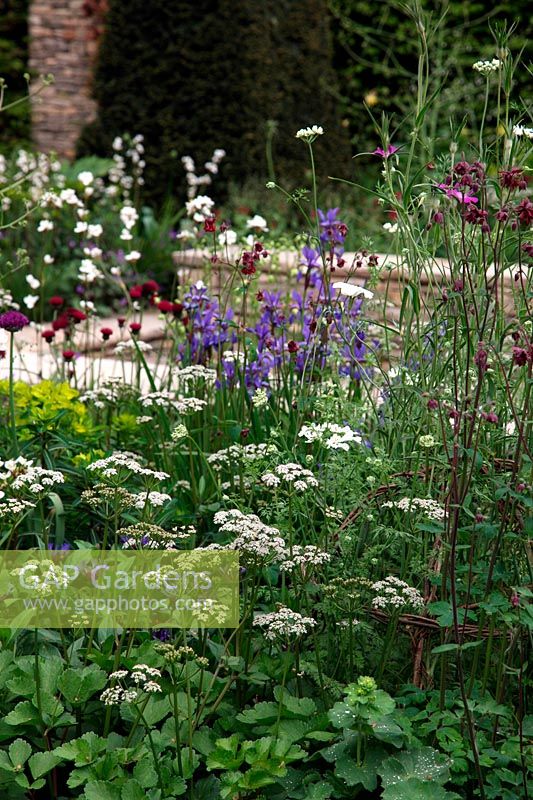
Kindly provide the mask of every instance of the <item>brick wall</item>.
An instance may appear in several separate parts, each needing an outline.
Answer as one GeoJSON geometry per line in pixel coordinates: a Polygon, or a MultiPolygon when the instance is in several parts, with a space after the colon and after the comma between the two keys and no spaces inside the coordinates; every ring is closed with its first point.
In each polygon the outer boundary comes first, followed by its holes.
{"type": "Polygon", "coordinates": [[[102,4],[96,0],[31,0],[29,14],[30,70],[33,76],[53,74],[55,79],[53,84],[46,87],[32,102],[32,136],[36,147],[43,151],[54,151],[62,157],[73,158],[75,151],[75,145],[82,127],[94,118],[96,111],[95,103],[90,97],[90,89],[92,66],[97,47],[102,15],[102,4]]]}

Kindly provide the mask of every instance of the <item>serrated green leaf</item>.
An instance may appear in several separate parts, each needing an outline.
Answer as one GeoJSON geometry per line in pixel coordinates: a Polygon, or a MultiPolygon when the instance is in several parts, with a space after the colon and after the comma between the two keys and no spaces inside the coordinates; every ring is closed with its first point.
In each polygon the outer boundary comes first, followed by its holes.
{"type": "Polygon", "coordinates": [[[53,752],[38,752],[32,755],[28,761],[32,776],[35,780],[46,774],[51,770],[59,763],[61,762],[61,758],[53,752]]]}
{"type": "Polygon", "coordinates": [[[32,749],[30,744],[21,738],[17,738],[9,747],[9,757],[15,770],[20,770],[31,755],[32,749]]]}

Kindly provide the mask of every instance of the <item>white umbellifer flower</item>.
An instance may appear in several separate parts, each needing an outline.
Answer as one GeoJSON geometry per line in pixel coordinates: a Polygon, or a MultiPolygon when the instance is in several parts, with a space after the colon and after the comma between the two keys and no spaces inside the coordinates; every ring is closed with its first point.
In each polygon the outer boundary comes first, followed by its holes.
{"type": "Polygon", "coordinates": [[[157,481],[164,481],[170,477],[168,473],[160,471],[155,471],[142,465],[141,456],[130,452],[117,451],[110,456],[93,462],[86,467],[89,472],[95,472],[104,477],[117,477],[122,470],[143,477],[152,478],[157,481]]]}
{"type": "Polygon", "coordinates": [[[270,488],[277,488],[281,483],[285,483],[290,487],[294,487],[296,491],[301,492],[319,485],[317,480],[311,471],[298,464],[292,462],[276,466],[273,471],[264,473],[261,479],[264,484],[270,488]]]}
{"type": "Polygon", "coordinates": [[[132,229],[135,225],[139,218],[137,210],[132,206],[125,205],[127,206],[122,207],[119,213],[120,219],[124,227],[128,230],[132,229]]]}
{"type": "Polygon", "coordinates": [[[214,202],[208,195],[198,195],[198,196],[186,202],[186,207],[187,215],[197,222],[202,222],[211,215],[214,206],[214,202]]]}
{"type": "Polygon", "coordinates": [[[23,298],[23,302],[26,307],[30,310],[34,308],[34,306],[38,303],[39,299],[39,295],[27,295],[23,298]]]}
{"type": "Polygon", "coordinates": [[[251,401],[254,408],[259,409],[266,407],[269,402],[267,391],[263,389],[258,389],[252,396],[251,401]]]}
{"type": "Polygon", "coordinates": [[[389,576],[383,580],[372,583],[371,589],[378,594],[372,599],[372,607],[376,609],[384,609],[397,610],[407,607],[412,607],[416,610],[421,610],[424,606],[424,601],[420,592],[403,581],[393,576],[389,576]]]}
{"type": "Polygon", "coordinates": [[[93,238],[98,238],[102,235],[103,231],[103,226],[98,223],[96,224],[89,224],[87,227],[87,233],[88,237],[93,238]]]}
{"type": "Polygon", "coordinates": [[[284,606],[280,606],[277,611],[258,615],[254,618],[253,625],[262,629],[266,639],[273,641],[279,638],[284,638],[299,637],[305,634],[316,626],[316,622],[313,618],[305,617],[298,613],[284,606]]]}
{"type": "Polygon", "coordinates": [[[74,231],[74,233],[84,233],[87,231],[88,227],[88,223],[82,221],[78,221],[75,226],[74,231]]]}
{"type": "Polygon", "coordinates": [[[225,549],[238,550],[243,558],[264,561],[281,561],[285,558],[286,550],[286,545],[278,529],[264,524],[255,514],[245,514],[237,509],[217,512],[214,517],[215,524],[219,526],[222,532],[232,534],[236,537],[225,549]]]}
{"type": "Polygon", "coordinates": [[[94,179],[93,173],[89,171],[81,171],[77,176],[78,181],[84,186],[86,187],[93,183],[94,179]]]}
{"type": "Polygon", "coordinates": [[[428,448],[432,448],[436,444],[436,440],[434,438],[431,434],[426,434],[428,435],[423,435],[419,437],[419,443],[421,447],[428,448]]]}
{"type": "Polygon", "coordinates": [[[141,254],[140,252],[136,250],[132,250],[132,251],[125,255],[125,260],[129,262],[134,262],[140,259],[141,258],[141,254]]]}
{"type": "Polygon", "coordinates": [[[126,228],[125,228],[121,231],[120,238],[123,241],[130,241],[134,238],[133,237],[130,231],[126,228]]]}
{"type": "Polygon", "coordinates": [[[218,240],[220,245],[225,246],[230,246],[234,245],[237,241],[237,233],[230,229],[218,235],[218,240]]]}
{"type": "Polygon", "coordinates": [[[349,445],[352,443],[361,444],[362,437],[346,425],[342,426],[334,423],[311,423],[311,424],[303,426],[298,435],[301,438],[310,443],[317,441],[324,445],[328,449],[349,451],[349,445]]]}
{"type": "Polygon", "coordinates": [[[313,125],[313,126],[305,128],[298,130],[295,136],[300,139],[310,142],[314,141],[316,137],[324,134],[323,126],[313,125]]]}
{"type": "Polygon", "coordinates": [[[175,409],[178,413],[183,414],[195,413],[204,409],[207,405],[207,401],[196,397],[185,397],[177,395],[173,392],[165,391],[160,392],[154,392],[140,396],[139,401],[142,406],[148,408],[156,407],[171,408],[175,409]]]}
{"type": "Polygon", "coordinates": [[[174,373],[178,382],[188,384],[197,381],[204,381],[211,384],[215,382],[217,378],[217,374],[216,370],[200,365],[191,365],[178,370],[174,373]]]}
{"type": "Polygon", "coordinates": [[[268,232],[269,228],[268,228],[266,219],[260,215],[256,214],[253,217],[247,220],[246,225],[248,229],[252,229],[257,231],[268,232]]]}
{"type": "Polygon", "coordinates": [[[185,425],[181,424],[175,427],[171,432],[171,437],[172,441],[176,442],[180,441],[188,436],[188,431],[185,425]]]}
{"type": "Polygon", "coordinates": [[[398,501],[386,501],[382,503],[382,507],[387,508],[396,508],[405,512],[410,512],[419,510],[430,519],[438,521],[443,520],[445,516],[445,511],[443,507],[431,498],[411,498],[405,497],[398,501]]]}
{"type": "Polygon", "coordinates": [[[3,462],[0,462],[0,469],[6,470],[0,473],[0,479],[7,480],[11,488],[15,491],[26,489],[35,494],[48,490],[56,485],[64,483],[64,476],[60,471],[41,468],[33,465],[33,461],[29,461],[20,457],[16,459],[3,462]]]}
{"type": "Polygon", "coordinates": [[[357,297],[361,296],[367,299],[371,299],[374,297],[374,293],[364,287],[345,282],[336,282],[332,284],[332,288],[338,290],[341,295],[348,297],[357,297]]]}
{"type": "Polygon", "coordinates": [[[286,551],[286,559],[281,563],[280,568],[282,571],[291,572],[300,566],[303,573],[308,566],[320,566],[327,563],[331,560],[331,555],[324,551],[313,545],[301,546],[295,544],[292,548],[292,552],[289,550],[286,551]]]}
{"type": "Polygon", "coordinates": [[[473,64],[473,69],[486,76],[490,74],[499,70],[502,66],[502,62],[498,59],[495,58],[490,61],[486,60],[482,61],[478,61],[473,64]]]}
{"type": "Polygon", "coordinates": [[[139,510],[143,510],[145,506],[149,504],[156,507],[160,507],[171,501],[172,498],[168,494],[155,491],[148,492],[145,492],[137,495],[137,498],[133,506],[139,510]]]}
{"type": "Polygon", "coordinates": [[[45,254],[43,257],[43,262],[47,265],[53,264],[55,260],[54,257],[49,254],[45,254]]]}
{"type": "Polygon", "coordinates": [[[252,443],[247,445],[237,444],[231,445],[227,448],[218,451],[207,456],[208,463],[212,465],[215,470],[219,470],[223,468],[239,467],[243,461],[247,461],[251,462],[263,459],[278,452],[277,447],[272,444],[261,443],[257,444],[252,443]]]}
{"type": "Polygon", "coordinates": [[[131,339],[117,344],[113,352],[117,355],[122,355],[130,352],[135,353],[137,349],[143,352],[150,352],[153,348],[151,344],[141,340],[135,341],[131,339]]]}
{"type": "Polygon", "coordinates": [[[51,220],[45,219],[44,219],[39,222],[37,229],[37,232],[40,233],[49,231],[53,230],[54,226],[54,224],[51,220]]]}

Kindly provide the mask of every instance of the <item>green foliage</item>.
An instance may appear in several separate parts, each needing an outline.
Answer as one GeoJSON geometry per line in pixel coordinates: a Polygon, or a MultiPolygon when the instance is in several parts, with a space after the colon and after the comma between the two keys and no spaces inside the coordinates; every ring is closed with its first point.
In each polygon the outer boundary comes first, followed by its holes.
{"type": "MultiPolygon", "coordinates": [[[[373,150],[376,145],[376,130],[364,106],[365,102],[378,120],[383,112],[395,114],[393,129],[400,118],[413,111],[420,41],[413,31],[416,18],[426,14],[425,34],[427,38],[431,71],[432,90],[442,90],[440,102],[457,124],[465,117],[469,128],[479,128],[483,105],[483,82],[472,70],[472,64],[479,59],[494,58],[497,48],[488,25],[517,24],[511,40],[511,47],[516,54],[525,48],[526,62],[533,28],[529,2],[525,0],[506,0],[491,5],[467,0],[409,1],[387,0],[378,4],[367,0],[327,0],[332,15],[336,57],[335,64],[341,79],[344,113],[349,123],[353,142],[357,151],[373,150]]],[[[435,139],[435,149],[440,150],[439,142],[449,134],[448,121],[431,119],[431,134],[435,139]]],[[[515,76],[515,94],[527,98],[531,77],[523,68],[515,76]]]]}
{"type": "Polygon", "coordinates": [[[336,115],[336,82],[331,63],[332,49],[326,6],[324,0],[271,0],[259,3],[249,0],[226,0],[215,4],[210,0],[195,3],[159,0],[149,5],[141,0],[125,2],[111,1],[95,74],[94,93],[99,105],[99,120],[82,135],[79,151],[109,153],[113,137],[125,131],[144,134],[147,148],[147,197],[160,200],[167,194],[183,195],[184,173],[180,158],[190,154],[198,163],[208,159],[216,147],[228,151],[222,167],[223,178],[241,182],[252,175],[261,180],[267,177],[265,150],[267,120],[274,120],[278,126],[273,142],[275,168],[293,183],[301,181],[307,152],[293,136],[299,128],[318,122],[328,131],[329,143],[317,145],[324,173],[339,172],[348,155],[346,138],[336,115]]]}

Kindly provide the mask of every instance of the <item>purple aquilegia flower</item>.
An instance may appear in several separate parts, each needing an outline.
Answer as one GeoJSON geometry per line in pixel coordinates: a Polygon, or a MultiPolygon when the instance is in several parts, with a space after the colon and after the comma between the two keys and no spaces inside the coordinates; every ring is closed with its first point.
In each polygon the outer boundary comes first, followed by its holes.
{"type": "Polygon", "coordinates": [[[12,333],[17,332],[29,324],[29,319],[21,312],[14,310],[9,310],[0,315],[0,328],[12,333]]]}
{"type": "Polygon", "coordinates": [[[47,548],[48,550],[67,551],[71,550],[72,548],[71,544],[67,542],[65,542],[61,545],[59,546],[54,543],[49,542],[47,548]]]}
{"type": "Polygon", "coordinates": [[[372,154],[380,156],[385,159],[392,155],[399,150],[399,147],[389,144],[385,150],[381,147],[377,147],[372,153],[372,154]]]}

